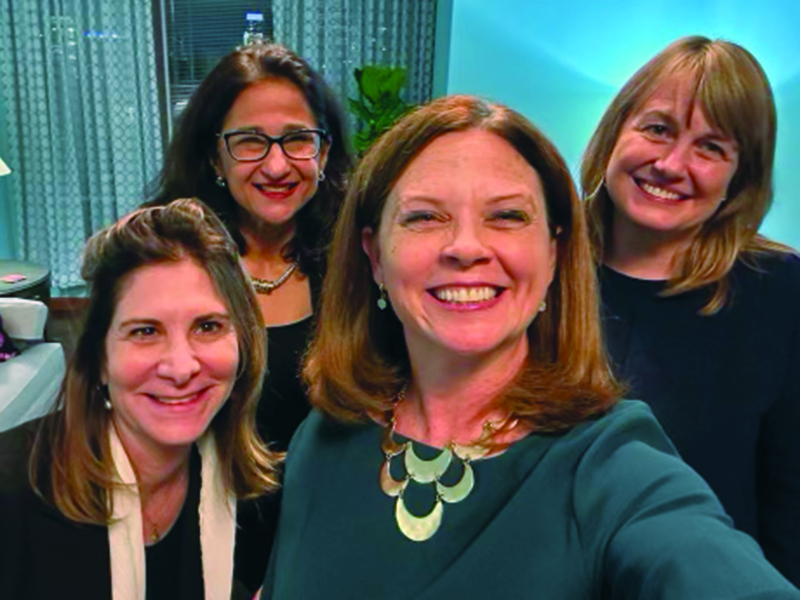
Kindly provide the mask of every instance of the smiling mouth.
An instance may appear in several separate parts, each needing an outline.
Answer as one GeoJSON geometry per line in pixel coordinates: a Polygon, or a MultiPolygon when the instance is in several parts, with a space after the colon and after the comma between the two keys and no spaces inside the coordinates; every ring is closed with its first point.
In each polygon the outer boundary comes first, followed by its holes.
{"type": "Polygon", "coordinates": [[[636,184],[648,194],[658,199],[672,202],[676,202],[685,199],[686,197],[682,195],[651,184],[641,180],[636,180],[636,184]]]}
{"type": "Polygon", "coordinates": [[[168,396],[148,394],[149,398],[157,403],[171,406],[188,405],[198,400],[203,395],[207,388],[205,389],[199,390],[189,395],[172,397],[168,396]]]}
{"type": "Polygon", "coordinates": [[[432,290],[431,293],[439,300],[443,302],[458,304],[465,304],[483,302],[495,299],[504,289],[487,286],[482,286],[480,287],[443,287],[432,290]]]}
{"type": "Polygon", "coordinates": [[[263,193],[270,195],[290,195],[292,192],[298,184],[297,183],[277,184],[269,184],[253,183],[254,187],[263,193]]]}

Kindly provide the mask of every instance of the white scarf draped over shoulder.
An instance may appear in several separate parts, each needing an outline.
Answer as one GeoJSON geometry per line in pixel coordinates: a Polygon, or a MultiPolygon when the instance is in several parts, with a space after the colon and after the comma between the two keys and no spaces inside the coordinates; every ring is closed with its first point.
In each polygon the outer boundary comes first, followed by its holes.
{"type": "MultiPolygon", "coordinates": [[[[219,466],[219,459],[213,434],[208,432],[196,442],[201,458],[201,486],[199,508],[199,524],[201,553],[205,595],[205,600],[230,600],[233,576],[233,553],[235,538],[236,504],[234,496],[225,486],[219,466]]],[[[112,490],[113,508],[113,522],[108,528],[111,568],[112,600],[145,600],[145,548],[143,536],[142,513],[136,478],[127,454],[113,426],[109,434],[112,457],[119,482],[125,484],[112,490]]]]}

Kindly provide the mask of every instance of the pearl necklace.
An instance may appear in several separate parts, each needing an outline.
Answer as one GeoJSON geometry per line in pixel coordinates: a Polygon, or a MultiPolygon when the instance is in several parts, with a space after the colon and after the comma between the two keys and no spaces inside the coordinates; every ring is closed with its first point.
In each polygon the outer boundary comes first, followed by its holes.
{"type": "Polygon", "coordinates": [[[259,294],[270,294],[288,280],[288,279],[298,267],[297,262],[293,261],[277,279],[272,280],[257,278],[252,276],[250,277],[254,290],[259,294]]]}

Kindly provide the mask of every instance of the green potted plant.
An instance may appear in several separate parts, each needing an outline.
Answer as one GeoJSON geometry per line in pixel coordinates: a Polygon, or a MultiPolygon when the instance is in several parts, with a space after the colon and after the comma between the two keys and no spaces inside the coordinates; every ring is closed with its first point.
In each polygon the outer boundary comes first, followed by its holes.
{"type": "Polygon", "coordinates": [[[355,148],[359,155],[363,154],[376,139],[410,109],[411,105],[401,98],[400,93],[406,82],[406,68],[386,65],[367,65],[353,70],[358,87],[358,98],[348,98],[349,109],[357,117],[358,129],[354,141],[355,148]]]}

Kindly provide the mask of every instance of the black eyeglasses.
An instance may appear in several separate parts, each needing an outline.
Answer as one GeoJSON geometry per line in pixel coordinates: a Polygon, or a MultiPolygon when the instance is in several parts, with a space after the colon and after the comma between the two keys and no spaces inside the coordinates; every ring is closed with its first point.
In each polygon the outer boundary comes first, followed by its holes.
{"type": "Polygon", "coordinates": [[[253,162],[261,160],[268,154],[273,144],[277,143],[287,158],[298,160],[306,160],[315,158],[319,155],[324,144],[328,139],[326,131],[318,129],[304,129],[290,132],[278,137],[272,137],[266,134],[254,131],[240,130],[234,130],[221,133],[217,135],[224,140],[227,151],[234,160],[242,162],[253,162]]]}

